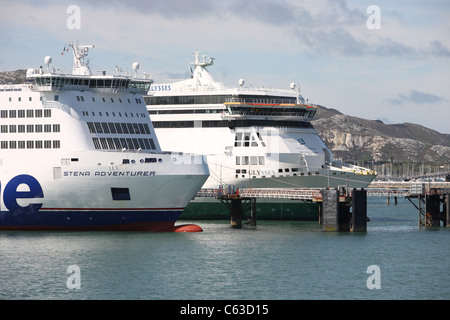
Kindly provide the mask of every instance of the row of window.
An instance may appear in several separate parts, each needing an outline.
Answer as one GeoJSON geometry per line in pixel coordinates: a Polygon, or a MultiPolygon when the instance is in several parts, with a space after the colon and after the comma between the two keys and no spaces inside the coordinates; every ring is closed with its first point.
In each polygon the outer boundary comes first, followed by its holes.
{"type": "Polygon", "coordinates": [[[155,144],[152,138],[98,138],[94,137],[92,140],[96,149],[101,149],[114,150],[121,149],[136,150],[140,149],[145,150],[156,150],[155,144]]]}
{"type": "Polygon", "coordinates": [[[0,148],[3,149],[51,149],[51,148],[55,149],[59,149],[61,147],[60,140],[30,140],[26,141],[0,141],[0,148]]]}
{"type": "MultiPolygon", "coordinates": [[[[85,102],[84,96],[76,96],[77,101],[81,102],[85,102]]],[[[135,98],[136,105],[137,104],[143,104],[142,100],[139,98],[135,98]]],[[[108,101],[109,103],[109,101],[113,103],[115,102],[114,98],[110,98],[108,101]]],[[[122,99],[121,98],[117,98],[117,101],[120,103],[122,103],[122,99]]],[[[96,102],[95,97],[90,97],[92,98],[92,102],[96,102]]],[[[103,97],[102,96],[102,101],[105,102],[108,100],[103,97]]],[[[127,101],[130,105],[131,104],[131,100],[129,99],[127,99],[127,101]]]]}
{"type": "Polygon", "coordinates": [[[236,165],[264,165],[265,163],[265,157],[263,156],[236,156],[236,165]]]}
{"type": "Polygon", "coordinates": [[[147,123],[129,123],[97,122],[87,122],[90,133],[107,134],[147,134],[151,134],[150,129],[147,123]]]}
{"type": "Polygon", "coordinates": [[[84,90],[88,87],[98,89],[110,89],[115,91],[120,90],[120,91],[132,89],[137,89],[146,92],[149,90],[150,85],[150,81],[134,81],[130,79],[121,78],[103,79],[104,78],[99,79],[91,78],[93,79],[79,78],[70,78],[63,76],[60,77],[56,76],[49,77],[39,77],[35,78],[36,85],[41,86],[46,86],[50,87],[55,90],[60,89],[80,89],[84,90]]]}
{"type": "MultiPolygon", "coordinates": [[[[242,174],[241,178],[246,178],[247,170],[245,169],[236,169],[236,173],[235,178],[239,178],[239,175],[237,174],[242,174]]],[[[296,176],[298,175],[297,172],[299,171],[298,168],[292,168],[292,172],[293,172],[292,176],[296,176]]],[[[312,175],[318,175],[321,173],[318,171],[314,172],[307,172],[307,175],[311,176],[312,175]]],[[[250,172],[250,176],[252,176],[252,178],[256,178],[257,177],[250,172]]],[[[270,177],[274,178],[277,177],[273,174],[271,174],[270,177]]],[[[306,174],[303,172],[298,173],[302,176],[306,174]]],[[[289,172],[289,168],[287,168],[286,167],[285,172],[289,172]]],[[[283,169],[282,169],[277,170],[281,173],[282,171],[283,173],[283,169]]],[[[285,176],[288,177],[292,175],[286,174],[285,176]]],[[[280,177],[284,177],[281,174],[277,176],[280,177]]],[[[262,176],[260,177],[264,178],[267,176],[262,176]]],[[[333,174],[335,175],[336,173],[334,172],[333,174]]]]}
{"type": "MultiPolygon", "coordinates": [[[[19,96],[17,100],[19,102],[23,101],[22,100],[22,97],[19,96]]],[[[32,97],[28,97],[28,101],[32,102],[30,101],[32,101],[32,97]]],[[[12,97],[9,97],[9,102],[12,102],[12,97]]],[[[13,90],[16,91],[23,91],[20,89],[18,90],[13,90]]],[[[41,102],[42,101],[42,97],[40,97],[41,102]]],[[[7,91],[13,91],[11,90],[4,90],[7,91]]],[[[0,91],[4,91],[2,90],[0,89],[0,91]]]]}
{"type": "MultiPolygon", "coordinates": [[[[227,127],[232,129],[236,127],[250,127],[254,126],[269,127],[279,127],[302,128],[312,128],[311,122],[299,121],[288,121],[266,120],[230,120],[232,121],[224,120],[211,121],[207,121],[195,121],[195,127],[198,127],[198,122],[201,122],[201,127],[227,127]]],[[[152,121],[154,128],[194,128],[194,121],[152,121]]]]}
{"type": "MultiPolygon", "coordinates": [[[[135,114],[137,118],[142,117],[142,118],[146,118],[146,114],[144,113],[138,113],[136,112],[135,114]]],[[[90,112],[86,111],[82,111],[82,115],[85,116],[90,116],[90,112]]],[[[93,111],[91,111],[91,115],[96,117],[96,113],[93,111]]],[[[103,115],[103,113],[102,112],[98,112],[98,116],[102,117],[103,115]]],[[[112,116],[115,117],[116,117],[116,112],[111,112],[112,116]]],[[[105,113],[107,117],[111,116],[109,112],[105,112],[105,113]]],[[[128,117],[128,113],[126,111],[123,116],[128,117]]],[[[122,113],[120,112],[118,112],[118,116],[121,117],[122,117],[122,113]]],[[[131,113],[130,111],[130,115],[133,119],[134,115],[132,112],[131,113]]]]}
{"type": "Polygon", "coordinates": [[[181,109],[161,110],[149,110],[148,113],[151,114],[200,114],[219,113],[223,112],[223,108],[221,109],[191,109],[185,110],[181,109]]]}
{"type": "Polygon", "coordinates": [[[298,108],[286,108],[282,107],[266,108],[260,108],[236,107],[232,107],[231,111],[233,115],[254,116],[269,116],[267,117],[277,116],[304,117],[313,118],[317,110],[309,110],[298,108]]]}
{"type": "Polygon", "coordinates": [[[185,104],[220,104],[224,103],[226,99],[230,95],[199,95],[197,96],[193,95],[188,96],[167,96],[163,97],[159,96],[148,96],[144,97],[144,102],[145,100],[146,105],[162,105],[185,104]]]}
{"type": "MultiPolygon", "coordinates": [[[[283,168],[285,169],[279,168],[278,171],[280,173],[286,172],[287,173],[291,172],[295,173],[300,171],[303,169],[297,168],[283,168]]],[[[247,173],[247,169],[236,169],[236,173],[241,173],[245,174],[247,173]]],[[[253,164],[257,165],[256,160],[254,160],[255,164],[254,162],[253,164]]],[[[319,172],[315,172],[315,174],[319,174],[319,172]]],[[[256,157],[249,157],[252,158],[258,158],[256,157]]],[[[260,158],[265,158],[263,157],[257,157],[260,158]]],[[[264,164],[264,160],[263,163],[259,163],[262,164],[264,164]]],[[[311,173],[307,173],[310,175],[311,175],[311,173]]],[[[250,165],[252,165],[252,164],[251,162],[250,165]]],[[[237,164],[239,164],[238,162],[237,164]]],[[[333,174],[335,174],[334,172],[333,174]]],[[[303,173],[302,174],[303,176],[303,173]]]]}
{"type": "Polygon", "coordinates": [[[228,95],[190,95],[188,96],[148,96],[144,97],[146,105],[159,105],[194,104],[222,104],[227,101],[229,102],[252,103],[257,103],[278,104],[282,103],[287,104],[296,104],[296,97],[285,97],[265,95],[240,95],[236,96],[228,95]]]}
{"type": "Polygon", "coordinates": [[[36,133],[47,132],[45,133],[52,132],[60,132],[60,124],[31,124],[29,125],[1,125],[0,128],[0,132],[3,133],[36,133]]]}
{"type": "MultiPolygon", "coordinates": [[[[234,146],[237,147],[257,147],[258,145],[257,139],[256,139],[254,135],[251,134],[251,132],[237,132],[235,137],[235,141],[234,146]]],[[[259,132],[256,132],[257,137],[262,146],[265,147],[265,144],[260,135],[259,132]]]]}
{"type": "Polygon", "coordinates": [[[51,109],[35,109],[37,110],[30,109],[26,110],[22,109],[19,110],[13,109],[11,110],[1,110],[0,113],[0,118],[34,118],[51,117],[51,109]]]}

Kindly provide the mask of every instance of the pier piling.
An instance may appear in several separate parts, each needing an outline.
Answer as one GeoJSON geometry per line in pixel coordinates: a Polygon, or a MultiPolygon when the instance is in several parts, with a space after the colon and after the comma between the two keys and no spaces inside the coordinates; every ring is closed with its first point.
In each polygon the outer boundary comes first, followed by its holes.
{"type": "Polygon", "coordinates": [[[321,190],[322,198],[321,219],[322,231],[339,231],[338,225],[339,205],[339,194],[337,189],[327,189],[325,190],[321,190]]]}
{"type": "Polygon", "coordinates": [[[243,214],[242,205],[242,200],[240,199],[232,199],[230,200],[231,206],[230,212],[231,216],[231,227],[234,228],[241,228],[242,226],[242,218],[243,214]]]}
{"type": "Polygon", "coordinates": [[[247,224],[247,225],[252,226],[256,226],[256,198],[252,198],[248,201],[250,201],[250,216],[249,221],[247,224]]]}
{"type": "Polygon", "coordinates": [[[355,189],[352,192],[351,202],[347,197],[340,199],[339,194],[339,190],[335,189],[328,189],[324,190],[321,190],[322,197],[322,201],[319,220],[323,231],[334,231],[343,232],[347,231],[358,232],[367,232],[367,191],[363,189],[359,190],[355,189]],[[350,208],[352,209],[350,213],[350,208]]]}
{"type": "Polygon", "coordinates": [[[447,193],[446,196],[445,206],[446,208],[445,213],[446,211],[446,219],[445,221],[446,227],[450,227],[450,193],[447,193]]]}
{"type": "Polygon", "coordinates": [[[322,195],[322,201],[320,211],[320,216],[319,220],[323,231],[350,231],[350,223],[351,219],[350,208],[350,203],[346,201],[340,201],[338,189],[325,189],[320,191],[322,195]]]}
{"type": "Polygon", "coordinates": [[[231,193],[222,193],[216,194],[216,198],[222,202],[228,209],[230,213],[231,221],[231,227],[237,229],[242,228],[243,224],[242,222],[244,218],[244,212],[250,209],[250,217],[248,217],[248,222],[244,225],[252,226],[256,226],[256,197],[242,197],[239,193],[239,189],[235,192],[231,193]]]}
{"type": "Polygon", "coordinates": [[[367,190],[361,189],[362,190],[353,189],[352,194],[352,210],[351,227],[351,231],[356,232],[367,232],[367,190]]]}
{"type": "Polygon", "coordinates": [[[426,213],[426,226],[440,226],[441,215],[440,210],[440,195],[436,194],[428,194],[425,199],[426,213]]]}

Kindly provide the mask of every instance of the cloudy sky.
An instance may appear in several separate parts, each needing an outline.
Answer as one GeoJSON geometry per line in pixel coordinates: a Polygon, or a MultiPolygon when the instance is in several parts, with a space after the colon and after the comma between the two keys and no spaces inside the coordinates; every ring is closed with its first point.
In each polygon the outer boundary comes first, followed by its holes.
{"type": "Polygon", "coordinates": [[[94,70],[112,70],[117,66],[129,71],[134,60],[140,62],[140,70],[151,74],[156,82],[171,78],[183,78],[188,76],[189,66],[185,58],[192,60],[193,52],[198,49],[204,54],[215,58],[214,66],[209,69],[215,78],[230,86],[236,86],[240,78],[255,86],[288,88],[291,82],[300,84],[303,95],[311,101],[353,116],[393,123],[413,122],[450,135],[450,0],[369,0],[138,0],[130,1],[108,0],[82,1],[18,0],[12,1],[0,0],[0,39],[1,43],[0,72],[43,66],[43,57],[52,55],[54,67],[69,69],[72,65],[71,54],[61,54],[66,43],[75,39],[84,44],[95,44],[95,49],[90,50],[91,66],[94,70]]]}

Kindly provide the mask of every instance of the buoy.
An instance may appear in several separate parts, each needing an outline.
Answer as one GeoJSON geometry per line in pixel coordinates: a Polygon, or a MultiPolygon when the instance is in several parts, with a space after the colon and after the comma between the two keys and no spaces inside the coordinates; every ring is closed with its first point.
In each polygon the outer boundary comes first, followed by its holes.
{"type": "Polygon", "coordinates": [[[174,226],[173,232],[202,232],[203,230],[200,226],[192,224],[185,224],[187,225],[174,226]]]}

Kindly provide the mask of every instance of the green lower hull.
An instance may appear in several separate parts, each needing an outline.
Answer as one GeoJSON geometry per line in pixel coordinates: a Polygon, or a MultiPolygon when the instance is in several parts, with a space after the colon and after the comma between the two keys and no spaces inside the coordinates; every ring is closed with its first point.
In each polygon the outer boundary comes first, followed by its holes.
{"type": "MultiPolygon", "coordinates": [[[[261,199],[257,199],[256,204],[256,220],[277,220],[292,221],[296,220],[301,221],[318,221],[318,204],[310,202],[285,200],[286,201],[273,201],[269,202],[261,199]]],[[[230,212],[226,205],[215,199],[211,199],[210,201],[191,201],[185,209],[179,218],[181,220],[225,220],[230,219],[230,212]]],[[[244,212],[244,216],[249,217],[251,212],[248,210],[244,212]]]]}

